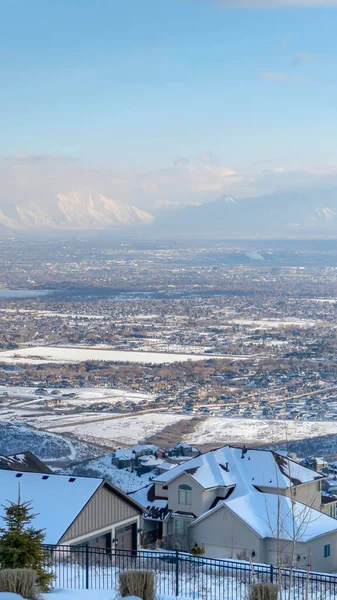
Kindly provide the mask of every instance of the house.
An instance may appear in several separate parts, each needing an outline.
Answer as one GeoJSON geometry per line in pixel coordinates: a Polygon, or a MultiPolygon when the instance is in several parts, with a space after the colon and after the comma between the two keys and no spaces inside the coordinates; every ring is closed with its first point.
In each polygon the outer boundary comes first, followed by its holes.
{"type": "Polygon", "coordinates": [[[188,444],[184,443],[178,443],[173,447],[168,450],[168,456],[171,457],[188,457],[190,458],[198,456],[200,453],[198,449],[193,447],[188,444]]]}
{"type": "Polygon", "coordinates": [[[136,550],[139,545],[140,519],[142,508],[132,499],[115,487],[103,479],[87,477],[71,477],[64,475],[18,472],[7,470],[0,470],[0,519],[4,514],[4,507],[10,502],[16,502],[20,493],[21,502],[30,502],[36,518],[33,525],[46,531],[45,544],[78,545],[86,543],[95,546],[109,548],[117,546],[122,549],[131,550],[136,550]]]}
{"type": "Polygon", "coordinates": [[[28,451],[6,456],[0,455],[0,469],[10,470],[15,471],[27,472],[52,473],[52,470],[36,456],[30,451],[28,451]]]}
{"type": "Polygon", "coordinates": [[[140,476],[141,475],[151,472],[159,467],[164,461],[161,459],[153,455],[143,455],[137,459],[137,472],[140,476]]]}
{"type": "Polygon", "coordinates": [[[206,556],[217,558],[253,558],[257,562],[277,563],[277,553],[282,556],[282,560],[286,565],[291,554],[293,540],[296,547],[296,565],[300,568],[306,566],[310,547],[311,551],[311,569],[329,572],[337,570],[337,520],[321,512],[322,500],[321,493],[322,475],[295,462],[275,452],[264,450],[250,450],[226,446],[190,460],[154,478],[151,485],[129,495],[144,507],[143,519],[144,531],[161,533],[167,547],[189,550],[196,544],[204,546],[206,556]]]}
{"type": "Polygon", "coordinates": [[[119,469],[130,468],[132,465],[132,461],[134,460],[134,456],[131,449],[122,448],[118,448],[113,452],[111,460],[112,464],[119,468],[119,469]]]}
{"type": "Polygon", "coordinates": [[[130,448],[118,448],[114,450],[111,461],[113,465],[117,466],[119,469],[130,468],[135,468],[141,474],[148,472],[154,469],[154,468],[163,461],[158,458],[158,453],[159,447],[153,445],[137,444],[130,448]],[[151,460],[148,458],[151,457],[151,460]]]}

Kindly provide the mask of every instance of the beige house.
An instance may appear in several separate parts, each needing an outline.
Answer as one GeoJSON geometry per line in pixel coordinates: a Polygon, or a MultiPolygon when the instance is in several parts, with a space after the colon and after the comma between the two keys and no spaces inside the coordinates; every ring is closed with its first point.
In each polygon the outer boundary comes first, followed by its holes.
{"type": "Polygon", "coordinates": [[[228,446],[202,455],[172,469],[153,480],[153,484],[130,495],[133,499],[144,506],[143,525],[145,531],[158,531],[167,546],[189,551],[195,544],[204,546],[206,556],[213,557],[249,558],[253,556],[254,561],[278,564],[280,557],[285,565],[289,563],[291,555],[299,568],[307,565],[309,547],[311,551],[311,569],[329,572],[337,571],[337,521],[321,511],[321,489],[322,475],[274,452],[261,450],[249,450],[228,446]]]}
{"type": "Polygon", "coordinates": [[[64,475],[46,474],[0,470],[0,517],[4,515],[4,507],[10,502],[17,502],[19,494],[21,502],[30,502],[33,513],[37,515],[33,522],[34,527],[45,529],[45,544],[77,545],[86,543],[107,548],[116,547],[128,550],[136,550],[140,543],[140,517],[143,509],[132,499],[103,479],[86,477],[73,477],[64,475]]]}

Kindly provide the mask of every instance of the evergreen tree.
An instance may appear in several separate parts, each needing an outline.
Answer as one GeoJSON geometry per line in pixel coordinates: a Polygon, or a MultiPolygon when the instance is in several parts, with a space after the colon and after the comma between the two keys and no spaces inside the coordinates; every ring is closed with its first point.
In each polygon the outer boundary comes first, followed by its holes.
{"type": "Polygon", "coordinates": [[[0,528],[0,568],[4,569],[29,568],[35,570],[37,574],[37,580],[39,587],[46,592],[54,576],[48,569],[51,565],[49,553],[42,547],[45,537],[44,529],[34,529],[31,523],[36,516],[32,512],[32,507],[30,502],[21,502],[20,492],[17,503],[10,502],[8,506],[4,506],[6,516],[2,517],[5,522],[5,528],[0,528]]]}

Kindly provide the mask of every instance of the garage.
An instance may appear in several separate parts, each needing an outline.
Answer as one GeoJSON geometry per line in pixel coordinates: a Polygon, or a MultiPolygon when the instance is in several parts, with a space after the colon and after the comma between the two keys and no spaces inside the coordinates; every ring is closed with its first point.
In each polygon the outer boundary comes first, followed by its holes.
{"type": "Polygon", "coordinates": [[[119,527],[115,529],[115,537],[117,544],[119,550],[127,550],[131,551],[133,550],[137,550],[137,522],[133,522],[135,523],[128,524],[124,526],[119,527]]]}

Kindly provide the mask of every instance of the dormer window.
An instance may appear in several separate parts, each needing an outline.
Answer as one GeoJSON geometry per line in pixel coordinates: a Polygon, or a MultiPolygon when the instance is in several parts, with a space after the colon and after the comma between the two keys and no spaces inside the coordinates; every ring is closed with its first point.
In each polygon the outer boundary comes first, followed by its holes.
{"type": "Polygon", "coordinates": [[[178,491],[178,504],[187,506],[191,506],[192,504],[192,489],[189,485],[185,484],[183,484],[179,486],[178,491]]]}

